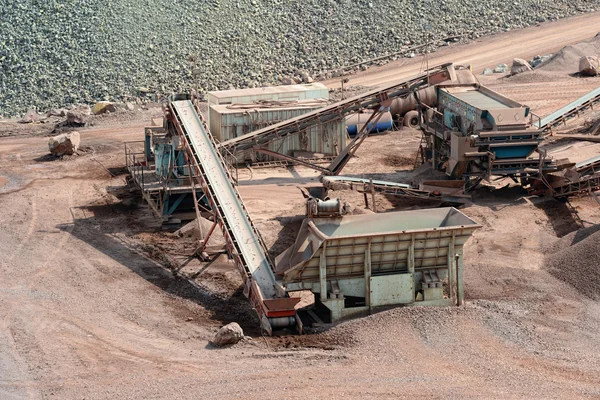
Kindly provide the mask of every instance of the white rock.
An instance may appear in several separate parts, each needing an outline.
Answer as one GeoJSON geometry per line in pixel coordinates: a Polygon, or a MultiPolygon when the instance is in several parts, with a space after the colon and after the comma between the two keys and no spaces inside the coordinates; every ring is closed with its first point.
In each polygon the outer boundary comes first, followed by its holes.
{"type": "Polygon", "coordinates": [[[528,61],[518,58],[514,58],[513,63],[511,67],[511,75],[513,75],[532,70],[532,68],[528,61]]]}
{"type": "Polygon", "coordinates": [[[238,342],[244,338],[244,334],[242,328],[235,321],[220,328],[212,342],[217,346],[223,346],[229,344],[234,344],[238,342]]]}
{"type": "Polygon", "coordinates": [[[583,75],[590,76],[596,76],[599,74],[600,68],[599,62],[599,58],[595,56],[585,56],[581,57],[579,65],[579,73],[583,75]]]}
{"type": "Polygon", "coordinates": [[[75,153],[79,147],[80,143],[80,134],[75,131],[63,134],[50,138],[48,144],[50,152],[56,156],[71,155],[75,153]]]}

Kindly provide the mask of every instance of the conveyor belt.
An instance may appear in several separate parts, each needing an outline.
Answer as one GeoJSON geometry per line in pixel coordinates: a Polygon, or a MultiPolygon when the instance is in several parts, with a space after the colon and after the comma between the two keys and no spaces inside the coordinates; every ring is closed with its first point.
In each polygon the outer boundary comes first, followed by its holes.
{"type": "MultiPolygon", "coordinates": [[[[222,227],[228,250],[243,275],[246,286],[245,292],[251,300],[263,322],[262,317],[291,317],[295,316],[294,305],[298,299],[274,299],[278,296],[277,284],[266,248],[258,232],[254,226],[238,192],[232,183],[232,179],[211,137],[205,129],[191,101],[175,101],[170,104],[174,122],[199,170],[202,181],[203,190],[222,227]],[[268,306],[271,298],[271,307],[268,306]]],[[[270,331],[270,327],[263,324],[266,330],[270,331]]]]}
{"type": "MultiPolygon", "coordinates": [[[[363,109],[371,109],[375,108],[382,112],[390,108],[388,102],[396,98],[408,96],[412,90],[416,90],[443,82],[450,79],[455,79],[454,69],[451,63],[431,69],[426,72],[406,80],[353,97],[286,121],[222,142],[219,146],[233,153],[263,147],[273,140],[304,131],[315,125],[322,124],[339,119],[363,109]]],[[[338,156],[327,169],[330,174],[337,174],[360,145],[364,139],[364,133],[356,137],[338,156]]]]}
{"type": "Polygon", "coordinates": [[[537,125],[538,129],[545,131],[551,130],[552,128],[561,124],[566,124],[567,121],[593,108],[596,104],[600,103],[600,87],[599,87],[556,111],[539,121],[537,125]]]}

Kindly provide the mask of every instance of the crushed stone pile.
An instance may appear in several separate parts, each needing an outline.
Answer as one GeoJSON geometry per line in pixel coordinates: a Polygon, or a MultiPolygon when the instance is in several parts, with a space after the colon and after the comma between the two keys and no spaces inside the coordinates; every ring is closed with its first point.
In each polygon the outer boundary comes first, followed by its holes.
{"type": "Polygon", "coordinates": [[[482,33],[513,29],[591,11],[600,7],[600,0],[524,0],[517,2],[497,0],[396,1],[318,0],[291,1],[279,0],[198,0],[177,1],[165,0],[86,2],[71,0],[0,2],[0,115],[7,117],[21,115],[31,106],[43,111],[59,106],[103,100],[120,101],[146,93],[164,94],[189,89],[195,84],[189,57],[195,54],[199,71],[198,84],[202,91],[278,83],[285,77],[308,75],[316,76],[341,67],[422,43],[424,25],[436,39],[469,32],[473,38],[482,33]]]}
{"type": "Polygon", "coordinates": [[[589,41],[563,47],[561,50],[556,53],[553,57],[538,68],[539,70],[546,71],[558,72],[577,73],[579,70],[579,66],[581,58],[587,56],[600,56],[600,32],[593,39],[589,41]]]}
{"type": "Polygon", "coordinates": [[[545,260],[545,266],[552,275],[561,280],[569,284],[582,294],[594,300],[600,300],[600,225],[581,230],[574,232],[562,238],[548,248],[548,254],[545,260]]]}

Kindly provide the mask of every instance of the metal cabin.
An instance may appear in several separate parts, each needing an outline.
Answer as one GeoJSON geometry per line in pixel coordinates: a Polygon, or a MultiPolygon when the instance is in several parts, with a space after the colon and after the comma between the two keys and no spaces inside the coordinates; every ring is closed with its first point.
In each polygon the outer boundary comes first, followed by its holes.
{"type": "Polygon", "coordinates": [[[368,311],[374,307],[390,305],[461,305],[464,297],[462,248],[466,241],[480,225],[454,208],[435,209],[387,213],[383,214],[347,216],[339,218],[305,219],[295,244],[276,258],[276,274],[287,292],[309,290],[316,294],[315,301],[329,309],[328,322],[332,322],[354,314],[368,311]]]}

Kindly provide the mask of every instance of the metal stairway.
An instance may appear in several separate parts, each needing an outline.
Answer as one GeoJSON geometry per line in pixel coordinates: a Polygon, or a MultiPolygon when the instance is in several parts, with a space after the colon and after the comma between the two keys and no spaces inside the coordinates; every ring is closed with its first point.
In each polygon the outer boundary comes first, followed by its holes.
{"type": "Polygon", "coordinates": [[[299,324],[294,306],[300,299],[284,297],[284,290],[276,281],[273,265],[261,236],[255,227],[238,192],[232,183],[233,179],[227,168],[224,160],[217,149],[212,137],[209,133],[190,100],[171,102],[169,106],[170,116],[186,148],[190,164],[197,174],[199,182],[222,229],[228,251],[245,281],[244,294],[249,298],[260,318],[262,328],[271,335],[272,328],[299,324]]]}

